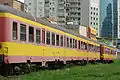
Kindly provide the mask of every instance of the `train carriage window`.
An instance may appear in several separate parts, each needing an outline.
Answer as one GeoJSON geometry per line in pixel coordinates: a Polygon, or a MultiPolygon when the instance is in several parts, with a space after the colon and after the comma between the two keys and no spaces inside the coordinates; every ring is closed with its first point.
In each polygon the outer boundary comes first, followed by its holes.
{"type": "Polygon", "coordinates": [[[56,46],[59,46],[59,35],[56,35],[56,46]]]}
{"type": "Polygon", "coordinates": [[[80,45],[81,45],[80,41],[78,41],[78,49],[80,49],[80,45]]]}
{"type": "Polygon", "coordinates": [[[40,34],[41,34],[40,29],[36,29],[36,43],[41,43],[41,39],[40,34]]]}
{"type": "Polygon", "coordinates": [[[26,41],[26,25],[22,24],[20,24],[20,40],[22,41],[26,41]]]}
{"type": "Polygon", "coordinates": [[[75,39],[73,39],[73,48],[75,48],[75,39]]]}
{"type": "Polygon", "coordinates": [[[100,52],[100,47],[98,45],[97,50],[97,52],[100,52]]]}
{"type": "Polygon", "coordinates": [[[48,30],[46,33],[46,44],[50,45],[50,32],[48,30]]]}
{"type": "Polygon", "coordinates": [[[67,36],[67,46],[69,49],[69,38],[67,36]]]}
{"type": "Polygon", "coordinates": [[[85,43],[81,42],[81,47],[82,51],[84,48],[84,44],[85,43]]]}
{"type": "Polygon", "coordinates": [[[63,46],[63,36],[61,36],[61,46],[63,46]]]}
{"type": "Polygon", "coordinates": [[[52,45],[55,45],[55,33],[52,33],[52,45]]]}
{"type": "Polygon", "coordinates": [[[64,36],[64,45],[66,48],[66,36],[64,36]]]}
{"type": "Polygon", "coordinates": [[[29,26],[29,42],[33,43],[34,41],[34,27],[29,26]]]}
{"type": "Polygon", "coordinates": [[[87,50],[87,43],[85,43],[85,50],[87,50]]]}
{"type": "Polygon", "coordinates": [[[72,38],[70,38],[70,47],[71,49],[73,45],[72,41],[72,38]]]}
{"type": "Polygon", "coordinates": [[[45,30],[42,30],[42,43],[45,44],[45,30]]]}
{"type": "Polygon", "coordinates": [[[13,22],[13,40],[17,40],[18,39],[17,34],[17,22],[13,22]]]}
{"type": "Polygon", "coordinates": [[[75,48],[77,48],[77,40],[75,40],[75,48]]]}

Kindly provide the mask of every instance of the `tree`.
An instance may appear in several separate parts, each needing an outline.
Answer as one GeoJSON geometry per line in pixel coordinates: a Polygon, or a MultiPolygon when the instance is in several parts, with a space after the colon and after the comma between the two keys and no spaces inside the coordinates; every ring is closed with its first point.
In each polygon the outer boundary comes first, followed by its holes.
{"type": "Polygon", "coordinates": [[[103,38],[99,41],[105,44],[110,46],[110,41],[103,38]]]}

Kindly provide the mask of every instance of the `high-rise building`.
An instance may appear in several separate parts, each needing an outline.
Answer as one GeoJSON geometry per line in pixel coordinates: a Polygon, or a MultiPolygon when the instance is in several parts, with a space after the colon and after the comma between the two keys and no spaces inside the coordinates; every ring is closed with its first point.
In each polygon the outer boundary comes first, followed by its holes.
{"type": "Polygon", "coordinates": [[[95,35],[99,36],[99,6],[100,8],[99,3],[100,0],[81,0],[81,25],[86,26],[87,26],[91,27],[97,31],[97,34],[95,35]]]}
{"type": "Polygon", "coordinates": [[[61,2],[58,2],[58,22],[61,26],[61,24],[64,25],[68,25],[70,23],[74,25],[79,25],[91,27],[95,29],[96,29],[97,33],[97,36],[99,36],[99,0],[58,0],[61,2]]]}
{"type": "Polygon", "coordinates": [[[27,10],[26,11],[34,16],[39,17],[45,17],[50,18],[48,17],[53,18],[57,18],[57,0],[24,0],[24,1],[27,6],[27,10]]]}
{"type": "Polygon", "coordinates": [[[115,39],[116,37],[117,39],[117,33],[118,35],[117,29],[118,31],[117,24],[117,17],[118,19],[117,14],[117,0],[100,0],[100,27],[101,37],[111,40],[115,39]]]}
{"type": "Polygon", "coordinates": [[[120,39],[120,0],[118,0],[118,32],[117,30],[118,34],[118,38],[120,39]]]}
{"type": "Polygon", "coordinates": [[[27,4],[28,8],[28,12],[32,14],[33,16],[42,17],[55,18],[58,24],[59,25],[65,27],[70,24],[75,25],[80,25],[90,27],[92,27],[97,30],[97,36],[99,36],[99,0],[25,0],[25,4],[27,4]]]}

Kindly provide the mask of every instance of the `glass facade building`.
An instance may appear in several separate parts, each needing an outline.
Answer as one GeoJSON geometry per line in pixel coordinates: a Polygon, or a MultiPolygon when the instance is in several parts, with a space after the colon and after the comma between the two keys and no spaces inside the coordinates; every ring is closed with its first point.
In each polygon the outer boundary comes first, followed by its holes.
{"type": "Polygon", "coordinates": [[[100,36],[104,38],[111,39],[109,40],[117,38],[117,0],[100,0],[100,33],[101,35],[100,36]]]}

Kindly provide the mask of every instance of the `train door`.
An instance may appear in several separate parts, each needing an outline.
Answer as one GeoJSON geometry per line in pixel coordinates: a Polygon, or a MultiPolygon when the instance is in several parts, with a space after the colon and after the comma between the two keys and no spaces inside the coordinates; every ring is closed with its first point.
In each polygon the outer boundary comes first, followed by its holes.
{"type": "Polygon", "coordinates": [[[65,34],[64,36],[64,41],[63,39],[64,45],[63,44],[64,48],[64,55],[63,53],[64,58],[64,62],[66,62],[67,59],[66,56],[67,58],[66,53],[66,49],[65,49],[67,45],[66,36],[65,34]]]}
{"type": "Polygon", "coordinates": [[[43,53],[42,56],[44,61],[45,59],[45,46],[44,48],[45,42],[45,29],[43,27],[42,32],[42,38],[41,36],[42,40],[42,42],[41,40],[43,47],[42,46],[43,49],[43,53]]]}
{"type": "Polygon", "coordinates": [[[58,34],[56,34],[56,49],[57,47],[56,52],[54,56],[57,57],[54,59],[58,59],[56,60],[60,59],[60,51],[61,53],[60,44],[60,35],[58,34]]]}

